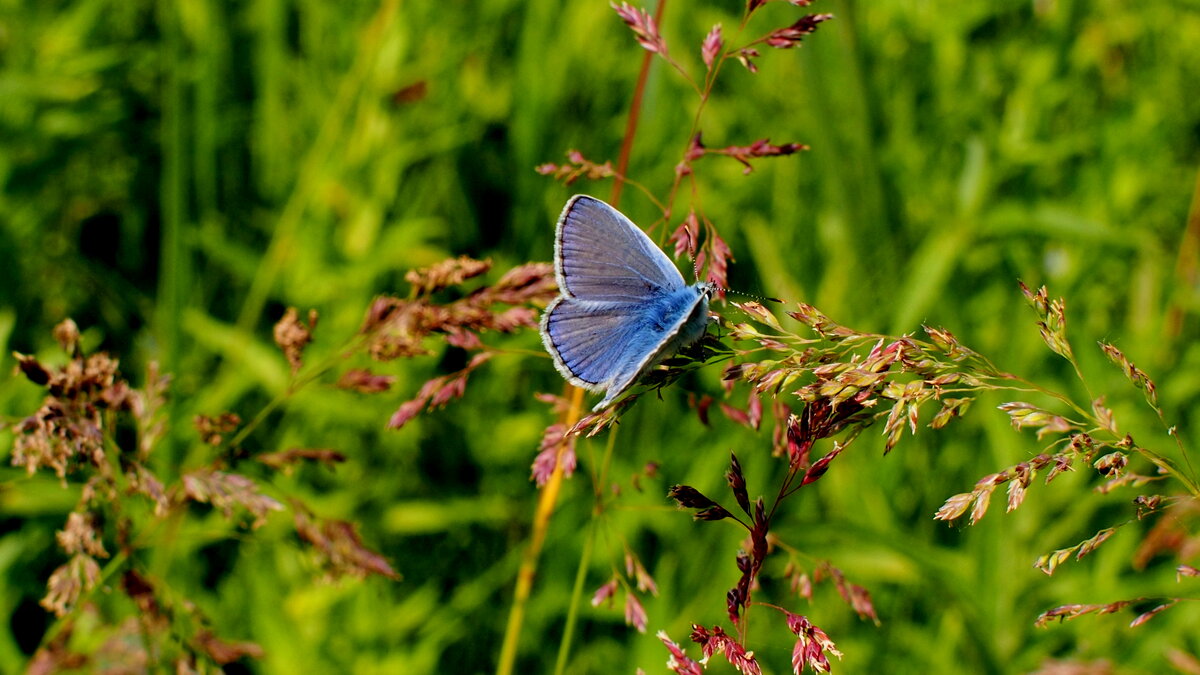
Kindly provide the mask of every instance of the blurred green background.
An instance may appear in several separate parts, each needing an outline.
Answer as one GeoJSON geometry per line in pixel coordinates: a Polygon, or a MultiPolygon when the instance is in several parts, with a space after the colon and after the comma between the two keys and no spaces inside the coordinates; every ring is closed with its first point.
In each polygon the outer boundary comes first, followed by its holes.
{"type": "MultiPolygon", "coordinates": [[[[90,346],[114,352],[135,384],[153,359],[172,374],[172,435],[158,452],[167,463],[200,451],[190,419],[231,409],[247,419],[287,386],[288,366],[271,343],[270,327],[290,304],[322,314],[310,360],[333,354],[353,334],[374,294],[406,293],[403,272],[459,253],[495,259],[497,269],[551,257],[554,216],[574,191],[608,196],[609,183],[562,187],[532,170],[575,147],[594,160],[616,159],[642,52],[606,1],[502,0],[428,2],[0,0],[0,371],[13,372],[12,350],[61,361],[48,329],[67,315],[79,322],[90,346]]],[[[729,63],[701,125],[709,146],[795,140],[813,148],[800,156],[760,161],[750,177],[733,161],[708,157],[697,166],[703,206],[735,252],[730,286],[814,304],[835,320],[864,331],[910,333],[924,322],[944,326],[1007,370],[1082,396],[1067,366],[1044,349],[1015,285],[1018,278],[1064,297],[1085,374],[1139,440],[1166,445],[1140,398],[1092,345],[1113,341],[1157,381],[1168,417],[1192,444],[1200,397],[1196,230],[1186,234],[1200,154],[1200,4],[1192,0],[998,0],[992,3],[820,0],[810,10],[836,14],[798,50],[764,53],[757,76],[729,63]]],[[[359,522],[363,539],[389,558],[404,580],[321,582],[282,513],[253,535],[233,532],[219,517],[194,519],[160,556],[172,593],[195,601],[222,637],[259,642],[267,656],[236,666],[256,672],[491,672],[537,495],[528,470],[550,413],[532,394],[561,391],[549,358],[500,356],[473,378],[465,399],[393,433],[383,430],[389,414],[430,376],[462,366],[461,351],[380,368],[399,377],[391,393],[366,397],[319,383],[304,390],[246,442],[251,451],[333,446],[350,457],[336,472],[313,468],[268,480],[271,494],[299,496],[321,516],[359,522]]],[[[845,652],[839,673],[1029,673],[1058,658],[1130,674],[1167,672],[1169,650],[1200,653],[1199,609],[1187,602],[1134,631],[1123,614],[1035,630],[1032,620],[1051,605],[1189,592],[1166,555],[1136,573],[1129,562],[1147,525],[1125,527],[1097,553],[1046,578],[1031,563],[1129,516],[1133,490],[1100,497],[1082,472],[1033,489],[1023,508],[1006,516],[998,506],[975,528],[952,529],[931,519],[945,498],[1041,449],[984,399],[959,423],[906,440],[886,459],[873,433],[840,459],[826,478],[789,502],[776,534],[873,591],[882,626],[860,621],[824,586],[810,607],[768,576],[761,595],[810,616],[845,652]]],[[[768,456],[769,432],[755,434],[719,418],[704,428],[676,389],[643,398],[621,424],[611,476],[624,487],[620,506],[600,521],[587,592],[608,580],[626,542],[660,583],[645,636],[624,626],[619,609],[585,607],[569,672],[665,672],[656,629],[684,642],[691,623],[722,623],[741,531],[722,523],[695,523],[664,500],[668,485],[685,482],[721,498],[729,450],[739,453],[754,494],[773,492],[781,467],[768,456]],[[627,478],[650,460],[661,462],[659,477],[634,490],[627,478]]],[[[0,478],[0,672],[21,671],[51,619],[36,603],[63,556],[53,541],[79,491],[6,465],[0,478]]],[[[568,482],[547,540],[521,642],[520,672],[551,670],[592,509],[592,487],[585,472],[568,482]]],[[[661,195],[670,184],[695,109],[691,90],[659,60],[652,69],[629,174],[661,195]]],[[[741,3],[668,3],[664,31],[675,57],[698,74],[700,39],[718,21],[734,45],[741,3]]],[[[750,629],[768,672],[788,672],[792,644],[782,622],[760,611],[750,629]]],[[[0,380],[1,447],[11,447],[10,425],[37,408],[42,393],[21,377],[0,380]]],[[[798,9],[774,2],[756,14],[744,38],[793,22],[798,9]]],[[[629,190],[621,207],[640,223],[654,219],[653,205],[629,190]]],[[[603,448],[604,436],[579,446],[583,469],[603,448]]],[[[715,368],[695,385],[716,395],[715,368]]],[[[540,349],[532,332],[511,345],[540,349]]]]}

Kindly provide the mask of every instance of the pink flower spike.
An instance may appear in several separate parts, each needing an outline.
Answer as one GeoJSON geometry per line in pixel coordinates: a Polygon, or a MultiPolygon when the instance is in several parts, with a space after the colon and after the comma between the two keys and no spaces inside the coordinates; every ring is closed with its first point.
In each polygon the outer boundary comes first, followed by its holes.
{"type": "Polygon", "coordinates": [[[711,632],[699,624],[693,624],[693,630],[690,639],[701,646],[704,657],[703,664],[715,653],[723,653],[730,664],[743,675],[761,675],[761,669],[752,651],[748,651],[731,636],[726,633],[720,626],[714,626],[711,632]]]}
{"type": "Polygon", "coordinates": [[[425,406],[426,401],[422,399],[404,402],[392,415],[387,425],[387,429],[400,429],[419,414],[425,406]]]}
{"type": "Polygon", "coordinates": [[[691,162],[703,157],[706,152],[706,148],[702,141],[701,132],[697,132],[690,141],[688,149],[685,154],[685,160],[691,162]]]}
{"type": "Polygon", "coordinates": [[[737,424],[750,427],[750,416],[744,411],[723,402],[719,404],[722,412],[732,421],[737,424]]]}
{"type": "Polygon", "coordinates": [[[721,24],[717,23],[707,35],[702,45],[701,55],[707,69],[711,71],[713,67],[717,57],[720,53],[724,45],[721,33],[721,24]]]}
{"type": "Polygon", "coordinates": [[[546,428],[539,451],[531,468],[531,478],[539,488],[544,485],[550,478],[559,462],[561,462],[564,476],[571,477],[576,467],[576,458],[574,444],[575,437],[567,434],[565,426],[561,424],[553,424],[546,428]],[[559,448],[565,445],[562,449],[560,455],[559,448]]]}
{"type": "Polygon", "coordinates": [[[764,39],[767,45],[776,48],[785,49],[799,46],[803,38],[815,31],[820,23],[833,18],[833,14],[811,14],[803,17],[790,26],[773,31],[764,39]]]}
{"type": "Polygon", "coordinates": [[[709,245],[711,256],[707,270],[706,281],[713,284],[717,287],[717,296],[723,298],[728,279],[728,262],[733,260],[732,251],[726,242],[714,231],[709,240],[709,245]]]}
{"type": "Polygon", "coordinates": [[[799,638],[793,650],[793,665],[794,673],[798,675],[807,667],[812,668],[814,672],[829,672],[831,667],[826,653],[831,654],[841,659],[842,653],[836,649],[835,643],[821,629],[810,622],[806,617],[786,612],[788,628],[799,638]]]}
{"type": "Polygon", "coordinates": [[[667,663],[668,668],[679,675],[702,675],[704,671],[700,664],[687,656],[683,649],[676,643],[672,641],[664,631],[659,631],[656,636],[661,640],[671,653],[671,656],[667,663]]]}
{"type": "Polygon", "coordinates": [[[362,393],[380,393],[388,390],[395,380],[395,376],[385,375],[376,375],[365,369],[351,369],[342,375],[336,386],[343,389],[349,389],[358,391],[362,393]]]}
{"type": "Polygon", "coordinates": [[[592,606],[596,607],[605,602],[611,599],[617,588],[617,580],[614,578],[600,587],[596,590],[591,601],[592,606]]]}
{"type": "Polygon", "coordinates": [[[653,578],[646,570],[640,561],[627,553],[626,558],[627,573],[635,578],[638,591],[647,592],[657,597],[658,591],[657,585],[653,578]]]}
{"type": "Polygon", "coordinates": [[[679,259],[685,252],[691,257],[695,256],[699,231],[699,222],[693,209],[670,237],[667,242],[674,244],[674,256],[679,259]]]}
{"type": "Polygon", "coordinates": [[[755,48],[744,48],[739,50],[736,58],[752,75],[758,72],[757,66],[752,59],[759,57],[760,53],[755,48]]]}
{"type": "Polygon", "coordinates": [[[640,633],[645,633],[648,619],[645,610],[641,604],[633,594],[628,593],[626,597],[625,606],[625,623],[634,626],[640,633]]]}
{"type": "Polygon", "coordinates": [[[751,395],[748,406],[749,426],[755,430],[759,430],[763,414],[763,406],[761,398],[756,395],[751,395]]]}
{"type": "Polygon", "coordinates": [[[634,33],[639,44],[646,50],[663,55],[667,55],[667,48],[665,42],[659,33],[658,27],[653,17],[648,12],[633,7],[626,2],[609,4],[634,33]]]}

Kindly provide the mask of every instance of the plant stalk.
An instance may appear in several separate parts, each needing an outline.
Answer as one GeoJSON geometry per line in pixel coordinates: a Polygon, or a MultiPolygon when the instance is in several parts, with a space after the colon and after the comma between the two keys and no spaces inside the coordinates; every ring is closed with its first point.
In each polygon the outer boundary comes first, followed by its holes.
{"type": "MultiPolygon", "coordinates": [[[[563,481],[562,461],[557,461],[555,469],[542,489],[535,512],[530,543],[523,556],[514,591],[514,596],[496,671],[498,675],[512,675],[525,614],[542,547],[563,481]]],[[[610,200],[614,207],[618,206],[638,124],[650,67],[654,54],[645,52],[631,102],[610,200]]],[[[584,390],[568,385],[567,389],[571,404],[565,422],[569,429],[580,419],[584,390]]],[[[660,26],[667,0],[660,0],[656,8],[655,20],[660,26]]],[[[557,658],[564,661],[569,651],[569,629],[557,658]]],[[[582,576],[586,574],[586,560],[590,557],[591,537],[580,566],[582,576]]],[[[558,460],[566,446],[564,442],[558,449],[558,460]]],[[[557,668],[560,673],[566,664],[560,663],[557,668]]],[[[583,582],[578,577],[575,585],[579,585],[583,582]]]]}
{"type": "MultiPolygon", "coordinates": [[[[550,477],[541,490],[534,516],[533,529],[529,545],[525,551],[518,571],[512,607],[510,611],[497,669],[497,675],[512,675],[522,627],[542,547],[564,478],[561,457],[567,445],[565,441],[557,449],[556,465],[550,477]]],[[[566,423],[569,428],[579,419],[584,393],[582,389],[572,387],[571,405],[566,417],[566,423]]]]}

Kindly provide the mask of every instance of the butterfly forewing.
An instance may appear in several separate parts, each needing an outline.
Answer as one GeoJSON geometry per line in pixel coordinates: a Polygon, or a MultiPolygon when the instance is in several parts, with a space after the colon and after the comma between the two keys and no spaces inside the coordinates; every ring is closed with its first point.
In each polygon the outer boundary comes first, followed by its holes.
{"type": "Polygon", "coordinates": [[[631,221],[606,203],[585,195],[578,195],[569,201],[560,217],[557,232],[556,273],[562,294],[590,300],[637,303],[664,291],[671,291],[684,286],[684,280],[667,256],[631,221]]]}

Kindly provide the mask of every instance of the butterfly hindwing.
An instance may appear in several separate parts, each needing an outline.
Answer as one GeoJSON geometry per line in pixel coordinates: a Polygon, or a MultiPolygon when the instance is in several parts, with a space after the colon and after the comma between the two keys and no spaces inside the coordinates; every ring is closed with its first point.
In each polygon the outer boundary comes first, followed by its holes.
{"type": "Polygon", "coordinates": [[[620,379],[628,365],[627,353],[631,338],[637,336],[637,327],[641,322],[639,315],[643,310],[637,305],[625,303],[586,301],[561,296],[548,307],[542,322],[543,341],[563,376],[573,384],[595,391],[609,388],[615,379],[620,379]]]}
{"type": "Polygon", "coordinates": [[[643,307],[638,329],[629,335],[622,367],[614,377],[607,389],[605,397],[593,408],[597,411],[602,410],[640,380],[650,368],[700,337],[703,333],[708,322],[708,298],[706,287],[688,285],[643,307]]]}
{"type": "Polygon", "coordinates": [[[561,297],[552,303],[543,318],[542,331],[544,344],[555,360],[556,366],[568,381],[590,390],[606,390],[606,396],[594,409],[601,410],[635,384],[646,371],[663,357],[692,342],[702,334],[707,321],[707,294],[700,288],[692,285],[638,304],[579,300],[571,297],[561,297]]]}

